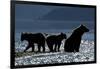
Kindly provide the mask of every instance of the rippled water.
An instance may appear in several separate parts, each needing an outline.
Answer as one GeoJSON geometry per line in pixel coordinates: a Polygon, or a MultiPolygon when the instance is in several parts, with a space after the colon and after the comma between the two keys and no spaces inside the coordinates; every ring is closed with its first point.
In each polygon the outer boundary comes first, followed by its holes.
{"type": "MultiPolygon", "coordinates": [[[[49,64],[60,63],[64,63],[79,62],[94,61],[94,42],[92,39],[91,41],[87,40],[82,40],[81,43],[80,48],[80,52],[76,53],[70,53],[64,52],[63,46],[64,42],[63,41],[60,49],[62,51],[58,52],[50,53],[49,52],[45,53],[39,53],[29,52],[28,54],[20,56],[21,57],[16,57],[15,60],[15,65],[28,65],[33,64],[34,65],[49,64]]],[[[21,43],[22,42],[18,41],[15,43],[15,49],[16,53],[20,52],[24,52],[23,51],[27,45],[29,43],[25,42],[21,43]]],[[[46,45],[46,51],[48,51],[48,47],[46,45]]],[[[31,49],[27,50],[30,51],[31,51],[31,49]]]]}

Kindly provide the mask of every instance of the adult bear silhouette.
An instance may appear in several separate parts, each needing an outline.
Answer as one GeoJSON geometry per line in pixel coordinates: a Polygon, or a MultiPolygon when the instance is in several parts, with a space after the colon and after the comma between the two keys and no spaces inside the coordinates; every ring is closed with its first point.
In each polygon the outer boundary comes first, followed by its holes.
{"type": "Polygon", "coordinates": [[[83,25],[80,26],[74,30],[70,37],[69,38],[65,40],[64,51],[67,52],[79,52],[80,45],[82,36],[85,32],[89,32],[89,29],[87,28],[83,25]]]}
{"type": "Polygon", "coordinates": [[[50,52],[60,51],[59,50],[61,44],[61,41],[64,39],[66,39],[66,34],[62,33],[58,34],[60,35],[52,35],[47,37],[46,40],[48,46],[50,50],[50,52]]]}
{"type": "Polygon", "coordinates": [[[21,36],[21,41],[26,40],[28,41],[28,45],[24,51],[25,53],[27,49],[28,50],[30,48],[32,48],[32,52],[34,52],[34,43],[37,43],[38,47],[38,50],[40,53],[41,49],[42,48],[43,48],[43,52],[45,52],[45,38],[43,34],[41,33],[34,33],[36,34],[30,33],[22,33],[21,36]]]}

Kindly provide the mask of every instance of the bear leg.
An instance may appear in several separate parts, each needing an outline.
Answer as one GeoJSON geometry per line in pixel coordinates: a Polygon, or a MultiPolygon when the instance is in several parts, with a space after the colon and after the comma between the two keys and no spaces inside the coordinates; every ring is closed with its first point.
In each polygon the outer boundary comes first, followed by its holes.
{"type": "Polygon", "coordinates": [[[60,51],[60,47],[61,43],[60,44],[59,42],[57,51],[59,52],[60,51]]]}
{"type": "Polygon", "coordinates": [[[41,45],[38,45],[38,51],[39,53],[41,49],[41,45]]]}
{"type": "Polygon", "coordinates": [[[31,46],[28,45],[24,51],[25,53],[27,49],[28,50],[31,46]]]}
{"type": "Polygon", "coordinates": [[[54,51],[52,52],[57,52],[57,44],[55,44],[54,49],[54,51]]]}
{"type": "Polygon", "coordinates": [[[75,48],[75,52],[79,52],[79,51],[78,47],[76,50],[75,48]]]}
{"type": "Polygon", "coordinates": [[[34,44],[32,47],[32,52],[34,52],[34,44]]]}
{"type": "Polygon", "coordinates": [[[43,50],[44,53],[45,51],[45,46],[42,46],[43,50]]]}

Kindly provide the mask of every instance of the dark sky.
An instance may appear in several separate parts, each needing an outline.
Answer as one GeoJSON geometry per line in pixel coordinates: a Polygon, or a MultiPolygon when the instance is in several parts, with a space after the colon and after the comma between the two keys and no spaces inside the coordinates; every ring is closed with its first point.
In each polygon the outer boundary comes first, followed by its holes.
{"type": "Polygon", "coordinates": [[[38,31],[45,32],[49,32],[49,31],[53,32],[57,31],[62,32],[67,30],[70,29],[72,30],[77,27],[81,24],[83,24],[90,29],[94,29],[94,16],[95,16],[94,12],[94,8],[85,8],[73,7],[69,7],[65,6],[67,7],[53,6],[37,5],[18,4],[16,4],[15,13],[15,28],[17,32],[30,31],[34,32],[38,31]]]}

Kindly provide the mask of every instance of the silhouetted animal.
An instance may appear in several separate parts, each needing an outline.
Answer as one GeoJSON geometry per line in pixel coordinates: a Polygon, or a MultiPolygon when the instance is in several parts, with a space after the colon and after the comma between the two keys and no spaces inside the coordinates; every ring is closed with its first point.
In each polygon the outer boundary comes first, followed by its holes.
{"type": "Polygon", "coordinates": [[[43,52],[45,52],[45,38],[43,34],[41,33],[34,33],[36,34],[28,33],[22,33],[21,36],[21,41],[26,40],[28,41],[28,45],[24,51],[24,52],[30,48],[32,47],[32,51],[34,51],[34,43],[37,43],[38,47],[38,51],[40,52],[41,50],[41,46],[43,48],[43,52]]]}
{"type": "Polygon", "coordinates": [[[64,39],[66,39],[66,34],[60,33],[62,34],[56,35],[52,35],[47,37],[46,41],[48,46],[50,50],[50,52],[59,51],[60,45],[61,45],[61,41],[64,39]],[[54,46],[53,47],[53,45],[54,45],[54,46]]]}
{"type": "Polygon", "coordinates": [[[81,26],[75,29],[72,34],[69,38],[65,40],[64,51],[67,52],[79,52],[80,45],[82,36],[85,32],[89,32],[89,29],[87,28],[83,25],[81,25],[81,26]]]}

